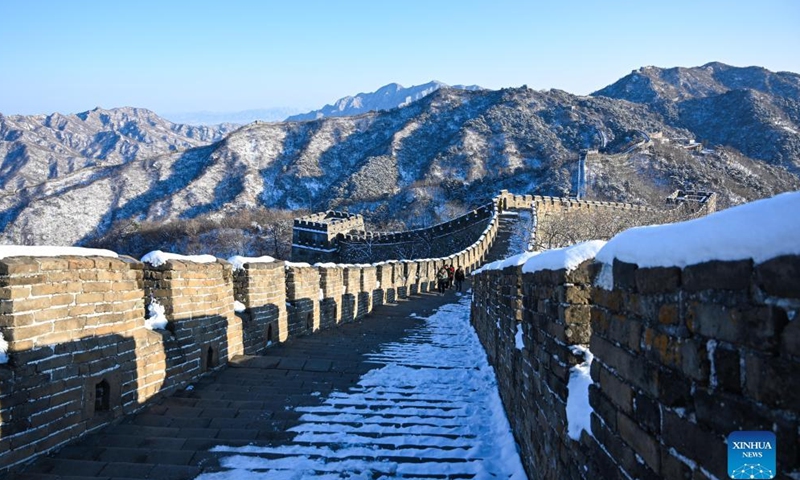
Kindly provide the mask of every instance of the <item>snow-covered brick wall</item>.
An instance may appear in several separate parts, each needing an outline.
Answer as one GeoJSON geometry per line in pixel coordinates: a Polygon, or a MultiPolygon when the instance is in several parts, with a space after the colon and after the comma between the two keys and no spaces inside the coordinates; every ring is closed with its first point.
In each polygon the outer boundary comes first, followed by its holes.
{"type": "Polygon", "coordinates": [[[288,310],[288,330],[289,336],[303,335],[320,330],[320,303],[319,299],[320,283],[320,273],[318,268],[293,264],[286,264],[286,300],[290,306],[288,310]]]}
{"type": "Polygon", "coordinates": [[[680,223],[634,228],[618,234],[597,253],[597,261],[610,265],[616,260],[646,268],[653,267],[683,267],[713,261],[752,260],[756,265],[783,255],[800,255],[800,223],[797,219],[800,208],[800,192],[791,192],[727,209],[707,216],[680,223]]]}
{"type": "Polygon", "coordinates": [[[144,327],[144,293],[141,288],[143,274],[141,264],[104,250],[0,247],[0,309],[3,313],[3,328],[0,334],[0,358],[3,386],[0,390],[0,416],[3,420],[3,434],[0,438],[0,465],[5,466],[24,461],[35,452],[46,452],[71,440],[75,432],[99,426],[138,406],[138,401],[148,398],[144,373],[147,352],[135,353],[138,347],[147,343],[148,332],[144,327]],[[106,411],[96,413],[93,402],[81,401],[94,395],[96,385],[104,380],[112,393],[106,411]]]}
{"type": "MultiPolygon", "coordinates": [[[[436,267],[445,263],[474,268],[486,254],[497,228],[492,222],[480,244],[446,258],[384,263],[380,266],[360,265],[338,265],[322,267],[273,261],[266,258],[235,258],[229,263],[210,256],[190,257],[154,251],[140,261],[101,252],[78,250],[4,250],[10,255],[0,258],[0,302],[4,317],[3,337],[7,342],[8,364],[2,366],[4,374],[14,378],[14,385],[33,385],[30,392],[0,388],[0,417],[28,419],[31,408],[18,399],[44,399],[72,387],[86,398],[91,398],[99,381],[109,382],[112,413],[86,417],[82,409],[95,405],[91,402],[72,402],[68,409],[81,408],[81,414],[71,416],[88,424],[81,431],[101,425],[159,395],[165,395],[196,380],[204,372],[225,364],[233,355],[242,354],[261,355],[271,344],[320,330],[320,306],[341,303],[330,326],[369,314],[375,305],[385,302],[386,287],[402,296],[428,290],[436,267]],[[41,373],[43,364],[54,370],[45,372],[65,379],[70,385],[29,382],[27,378],[41,373]],[[74,362],[73,353],[88,365],[72,376],[65,376],[74,362]],[[68,345],[69,354],[53,355],[58,345],[68,345]],[[20,252],[42,254],[37,257],[19,257],[20,252]]],[[[72,430],[48,428],[38,430],[48,434],[47,447],[9,448],[6,437],[0,438],[0,463],[27,461],[27,454],[57,448],[73,438],[72,430]]],[[[30,425],[4,422],[4,432],[18,431],[35,444],[43,439],[26,431],[30,425]]]]}
{"type": "Polygon", "coordinates": [[[525,255],[514,258],[498,269],[492,268],[473,276],[472,322],[496,372],[500,390],[529,474],[533,478],[592,478],[584,475],[598,474],[596,468],[584,472],[589,448],[577,440],[582,429],[587,429],[591,413],[588,407],[588,369],[583,352],[588,352],[590,337],[590,294],[594,269],[592,262],[583,255],[576,266],[564,261],[571,256],[556,252],[545,257],[545,264],[557,270],[534,268],[532,273],[521,274],[521,268],[509,269],[505,266],[521,266],[536,259],[539,255],[525,255]],[[576,367],[582,374],[580,387],[572,377],[576,367]],[[573,437],[567,435],[567,427],[577,430],[573,437]]]}
{"type": "Polygon", "coordinates": [[[178,386],[186,383],[201,374],[224,364],[233,356],[243,353],[243,332],[242,321],[233,311],[235,298],[232,266],[226,262],[220,262],[213,256],[188,257],[152,252],[143,258],[145,270],[144,285],[149,309],[159,313],[160,322],[167,320],[166,328],[180,342],[186,345],[190,353],[182,357],[182,362],[173,368],[175,374],[165,382],[167,387],[178,386]]]}
{"type": "Polygon", "coordinates": [[[528,268],[483,271],[473,277],[472,321],[496,371],[501,392],[531,478],[728,478],[726,437],[735,429],[768,430],[776,433],[779,475],[798,477],[796,430],[800,417],[800,390],[786,387],[800,381],[800,260],[797,194],[786,194],[683,224],[631,230],[575,259],[576,268],[567,260],[567,248],[509,262],[528,268]],[[593,357],[592,361],[568,351],[577,346],[593,357]],[[524,349],[516,348],[520,323],[524,349]],[[598,288],[598,277],[610,280],[598,288]],[[599,263],[590,259],[596,251],[599,263]]]}
{"type": "Polygon", "coordinates": [[[318,267],[320,278],[320,328],[325,329],[335,326],[342,321],[342,302],[345,289],[344,280],[344,269],[333,265],[327,265],[318,267]]]}
{"type": "Polygon", "coordinates": [[[263,354],[270,343],[285,342],[288,338],[288,319],[286,305],[286,275],[284,263],[276,261],[265,261],[265,256],[257,259],[228,259],[233,268],[234,298],[245,307],[244,315],[247,320],[243,322],[243,342],[244,354],[255,355],[263,354]],[[236,268],[240,263],[242,268],[236,268]]]}
{"type": "MultiPolygon", "coordinates": [[[[760,262],[751,256],[737,260],[712,260],[686,266],[642,267],[617,260],[613,265],[613,289],[594,288],[591,350],[594,355],[593,377],[599,388],[591,399],[599,422],[593,423],[595,437],[613,439],[640,456],[641,464],[619,467],[634,476],[649,474],[679,477],[705,471],[718,478],[726,478],[727,437],[733,430],[769,430],[776,434],[778,466],[785,475],[798,468],[796,461],[796,425],[800,417],[800,393],[788,386],[800,380],[800,323],[795,319],[800,308],[800,255],[783,255],[760,262]]],[[[791,224],[793,217],[784,219],[791,224]]]]}

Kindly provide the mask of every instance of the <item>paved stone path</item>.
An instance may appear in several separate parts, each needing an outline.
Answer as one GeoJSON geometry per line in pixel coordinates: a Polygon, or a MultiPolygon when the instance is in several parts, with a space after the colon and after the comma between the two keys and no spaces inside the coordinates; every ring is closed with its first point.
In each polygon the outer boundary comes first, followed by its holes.
{"type": "MultiPolygon", "coordinates": [[[[497,462],[507,462],[508,458],[489,458],[493,454],[483,445],[472,445],[475,421],[486,422],[463,404],[480,393],[460,385],[438,385],[439,392],[431,391],[430,382],[415,390],[414,385],[371,385],[361,377],[392,362],[418,369],[413,363],[423,350],[441,346],[452,332],[432,332],[421,319],[459,300],[452,291],[443,296],[423,294],[419,298],[377,308],[369,318],[277,345],[262,357],[239,357],[224,370],[208,375],[189,388],[147,407],[143,411],[38,461],[21,472],[8,476],[9,480],[145,479],[240,478],[485,478],[485,473],[505,468],[497,462]],[[352,472],[352,476],[340,477],[340,471],[352,472]],[[453,398],[443,401],[442,392],[453,398]]],[[[475,367],[457,364],[464,352],[454,351],[455,364],[426,366],[441,370],[432,374],[447,378],[448,372],[465,373],[475,367]]]]}

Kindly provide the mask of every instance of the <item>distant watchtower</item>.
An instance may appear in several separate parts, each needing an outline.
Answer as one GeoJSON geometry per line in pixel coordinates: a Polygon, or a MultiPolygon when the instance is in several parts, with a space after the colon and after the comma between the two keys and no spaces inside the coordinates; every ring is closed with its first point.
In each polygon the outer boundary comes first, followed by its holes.
{"type": "Polygon", "coordinates": [[[717,208],[717,196],[715,192],[695,191],[689,191],[677,190],[666,198],[666,204],[672,206],[685,208],[689,212],[698,212],[702,210],[707,214],[715,212],[717,208]]]}
{"type": "Polygon", "coordinates": [[[365,227],[363,217],[357,214],[335,211],[327,211],[295,219],[293,229],[292,261],[313,263],[322,262],[338,262],[339,236],[352,231],[363,232],[365,227]]]}

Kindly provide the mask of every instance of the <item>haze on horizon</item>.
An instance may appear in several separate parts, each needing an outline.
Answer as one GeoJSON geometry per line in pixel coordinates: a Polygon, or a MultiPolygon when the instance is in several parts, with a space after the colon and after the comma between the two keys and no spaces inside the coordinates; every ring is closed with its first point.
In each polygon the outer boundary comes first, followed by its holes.
{"type": "Polygon", "coordinates": [[[800,71],[800,2],[789,0],[763,0],[756,5],[725,1],[649,3],[563,1],[549,6],[523,0],[493,2],[461,1],[387,3],[360,1],[335,2],[302,0],[295,2],[232,1],[223,5],[209,0],[186,3],[145,0],[134,4],[93,0],[66,2],[4,0],[0,5],[0,114],[78,113],[99,106],[106,108],[129,106],[147,108],[160,114],[205,111],[230,112],[263,108],[314,109],[348,95],[372,91],[393,81],[408,87],[436,80],[450,84],[474,84],[493,89],[526,85],[535,89],[555,88],[585,95],[604,87],[643,65],[691,67],[717,61],[736,66],[758,65],[773,71],[800,71]]]}

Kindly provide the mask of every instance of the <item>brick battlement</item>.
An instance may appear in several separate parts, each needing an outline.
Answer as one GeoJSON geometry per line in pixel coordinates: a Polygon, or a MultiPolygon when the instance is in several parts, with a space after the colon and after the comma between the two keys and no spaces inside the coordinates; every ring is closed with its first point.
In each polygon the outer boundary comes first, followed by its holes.
{"type": "Polygon", "coordinates": [[[362,217],[357,216],[361,222],[360,228],[354,228],[350,225],[333,230],[318,222],[328,217],[332,212],[320,213],[294,220],[292,259],[299,262],[329,262],[360,263],[399,259],[437,257],[461,250],[472,244],[491,222],[500,202],[496,198],[492,203],[478,208],[450,221],[427,228],[398,232],[364,232],[362,217]],[[319,231],[319,234],[307,230],[319,231]]]}
{"type": "Polygon", "coordinates": [[[297,228],[302,228],[324,232],[338,232],[356,230],[363,230],[364,225],[363,216],[356,214],[351,214],[347,212],[333,211],[325,211],[327,212],[316,213],[294,220],[294,226],[297,228]]]}
{"type": "MultiPolygon", "coordinates": [[[[292,254],[293,261],[362,263],[396,259],[407,259],[442,256],[448,252],[460,250],[475,241],[495,211],[533,209],[537,218],[543,221],[547,215],[575,212],[613,211],[651,213],[660,210],[649,206],[625,203],[578,200],[573,198],[512,194],[504,189],[492,202],[452,220],[426,228],[397,232],[364,232],[363,221],[357,228],[348,223],[332,230],[328,218],[355,218],[360,216],[339,212],[326,212],[315,214],[295,220],[295,227],[292,254]],[[321,232],[316,234],[308,230],[321,232]]],[[[682,207],[689,204],[692,212],[710,213],[716,210],[716,195],[712,193],[685,192],[675,192],[667,200],[668,208],[682,207]]]]}
{"type": "Polygon", "coordinates": [[[201,263],[173,259],[156,268],[129,258],[85,257],[17,257],[0,259],[0,333],[8,343],[8,363],[0,365],[0,472],[48,452],[139,409],[155,399],[184,388],[207,372],[223,367],[237,355],[262,355],[272,344],[337,326],[369,314],[374,306],[435,289],[435,273],[444,263],[464,267],[468,272],[482,264],[497,234],[498,220],[494,210],[477,241],[445,257],[370,265],[329,265],[311,266],[279,262],[246,264],[235,272],[227,262],[201,263]],[[167,322],[166,330],[151,330],[146,327],[147,307],[157,304],[163,307],[167,322]],[[242,303],[244,311],[234,312],[234,302],[242,303]]]}

